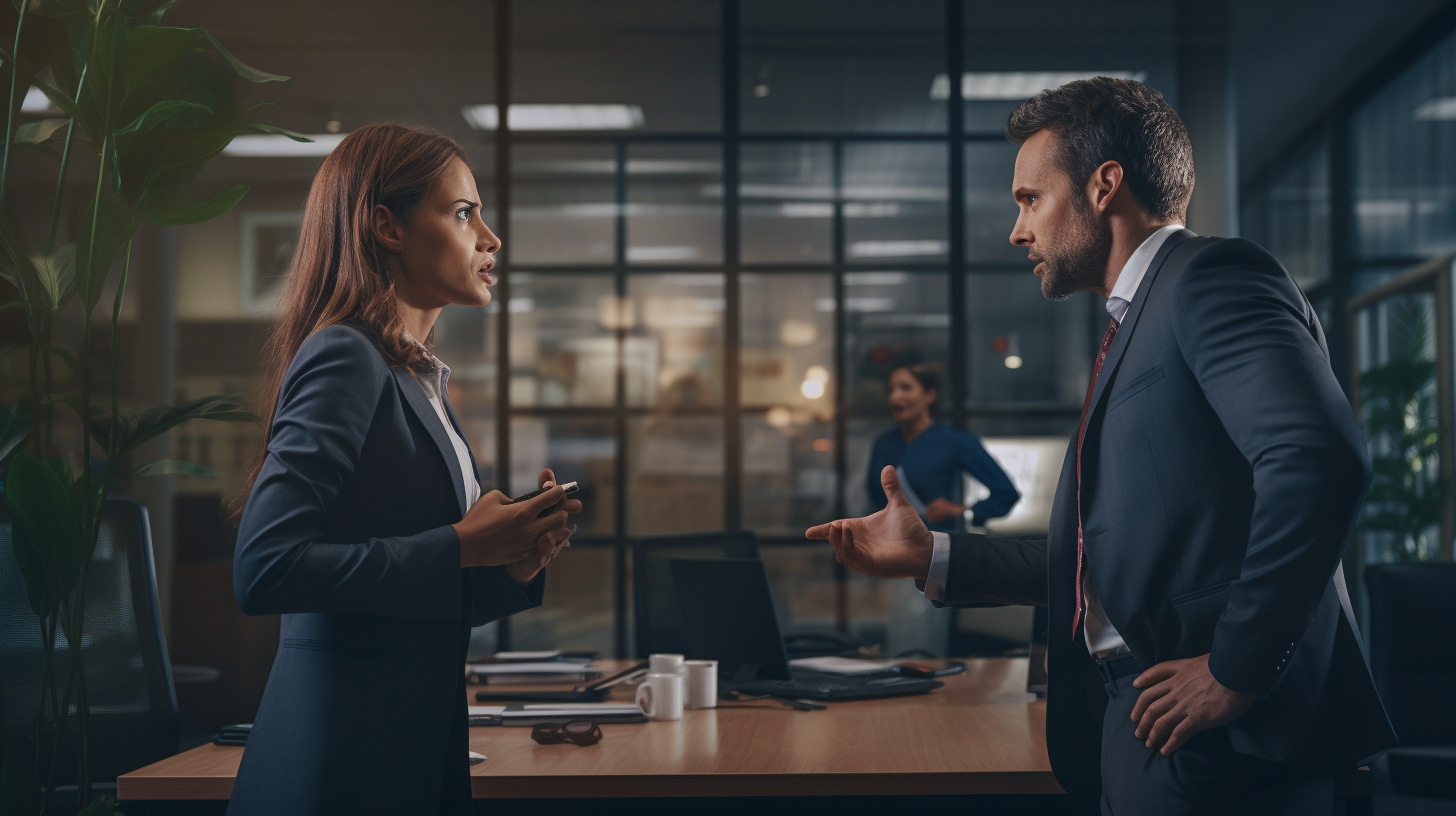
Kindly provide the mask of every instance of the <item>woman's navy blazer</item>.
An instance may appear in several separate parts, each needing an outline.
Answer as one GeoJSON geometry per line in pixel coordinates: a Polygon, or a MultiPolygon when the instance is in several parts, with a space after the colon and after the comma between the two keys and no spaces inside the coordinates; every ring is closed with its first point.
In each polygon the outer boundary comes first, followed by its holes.
{"type": "MultiPolygon", "coordinates": [[[[522,588],[500,567],[460,569],[459,538],[451,526],[467,511],[464,485],[453,447],[419,383],[408,369],[390,367],[372,339],[356,327],[340,324],[319,330],[306,340],[284,376],[263,464],[242,517],[235,558],[234,591],[247,615],[282,614],[281,643],[232,793],[229,814],[410,813],[468,812],[470,803],[464,665],[469,628],[541,604],[544,577],[522,588]]],[[[447,401],[447,413],[464,439],[447,401]]]]}

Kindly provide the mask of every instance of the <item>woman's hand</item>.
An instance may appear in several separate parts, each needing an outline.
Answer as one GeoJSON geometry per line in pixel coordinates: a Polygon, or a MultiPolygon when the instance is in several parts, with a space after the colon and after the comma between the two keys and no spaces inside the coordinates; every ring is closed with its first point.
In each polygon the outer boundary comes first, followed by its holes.
{"type": "Polygon", "coordinates": [[[570,533],[566,532],[569,514],[579,512],[582,507],[580,501],[566,499],[563,490],[547,477],[550,471],[542,471],[542,482],[551,481],[551,489],[527,501],[516,503],[499,491],[492,491],[479,499],[462,520],[452,526],[460,538],[461,568],[507,565],[532,557],[542,536],[552,533],[553,541],[565,540],[570,533]]]}
{"type": "Polygon", "coordinates": [[[929,522],[935,523],[961,515],[966,509],[963,505],[952,502],[944,498],[936,498],[926,508],[926,517],[929,522]]]}
{"type": "Polygon", "coordinates": [[[515,582],[523,586],[530,584],[541,570],[548,564],[565,548],[570,546],[570,536],[576,531],[576,525],[572,524],[563,531],[555,531],[542,535],[537,542],[536,549],[522,560],[506,565],[507,572],[515,582]]]}
{"type": "MultiPolygon", "coordinates": [[[[507,571],[514,581],[523,586],[532,582],[540,571],[548,564],[565,548],[570,546],[570,536],[578,529],[574,523],[561,530],[554,530],[542,535],[538,540],[534,551],[521,560],[507,565],[507,571]]],[[[541,487],[549,487],[555,484],[554,472],[549,469],[543,469],[538,480],[541,487]]],[[[579,512],[582,504],[575,499],[566,503],[569,514],[579,512]]]]}

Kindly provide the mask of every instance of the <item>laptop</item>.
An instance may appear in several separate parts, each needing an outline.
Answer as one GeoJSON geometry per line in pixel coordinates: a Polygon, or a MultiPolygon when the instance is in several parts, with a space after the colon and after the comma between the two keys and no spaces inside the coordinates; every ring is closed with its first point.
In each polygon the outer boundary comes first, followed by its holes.
{"type": "Polygon", "coordinates": [[[689,658],[718,660],[721,688],[746,693],[818,700],[846,700],[920,694],[944,686],[934,679],[904,677],[895,668],[867,675],[843,675],[814,672],[789,665],[764,563],[758,559],[704,559],[672,559],[671,565],[689,645],[689,658]]]}

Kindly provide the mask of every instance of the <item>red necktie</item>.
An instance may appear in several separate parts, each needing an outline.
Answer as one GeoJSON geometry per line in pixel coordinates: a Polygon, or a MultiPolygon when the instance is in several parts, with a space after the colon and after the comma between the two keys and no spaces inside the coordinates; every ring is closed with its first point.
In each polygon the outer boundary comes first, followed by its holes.
{"type": "Polygon", "coordinates": [[[1085,613],[1085,602],[1082,591],[1085,566],[1083,526],[1081,511],[1080,491],[1081,483],[1081,452],[1094,390],[1109,348],[1119,328],[1119,322],[1113,318],[1104,336],[1094,367],[1084,403],[1077,441],[1076,464],[1077,486],[1077,512],[1078,516],[1077,543],[1076,605],[1074,616],[1073,635],[1075,638],[1085,613]]]}

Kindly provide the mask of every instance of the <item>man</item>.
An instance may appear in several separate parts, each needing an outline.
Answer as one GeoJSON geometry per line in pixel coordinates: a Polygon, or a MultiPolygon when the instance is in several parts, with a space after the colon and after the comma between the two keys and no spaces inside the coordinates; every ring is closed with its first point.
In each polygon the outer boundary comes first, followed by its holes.
{"type": "Polygon", "coordinates": [[[1105,299],[1110,321],[1095,363],[1078,434],[1069,445],[1046,537],[1034,541],[929,532],[909,506],[890,468],[881,474],[890,505],[875,515],[813,527],[807,536],[831,541],[842,563],[873,576],[917,578],[937,605],[1029,604],[1050,606],[1047,745],[1055,775],[1069,793],[1099,795],[1103,814],[1330,814],[1334,774],[1396,742],[1363,656],[1338,563],[1371,476],[1363,436],[1330,367],[1325,339],[1310,303],[1275,259],[1247,240],[1198,237],[1181,227],[1195,179],[1187,130],[1160,94],[1135,81],[1094,78],[1044,92],[1016,108],[1006,133],[1019,147],[1012,189],[1020,211],[1010,241],[1029,250],[1044,296],[1055,301],[1089,289],[1105,299]]]}

